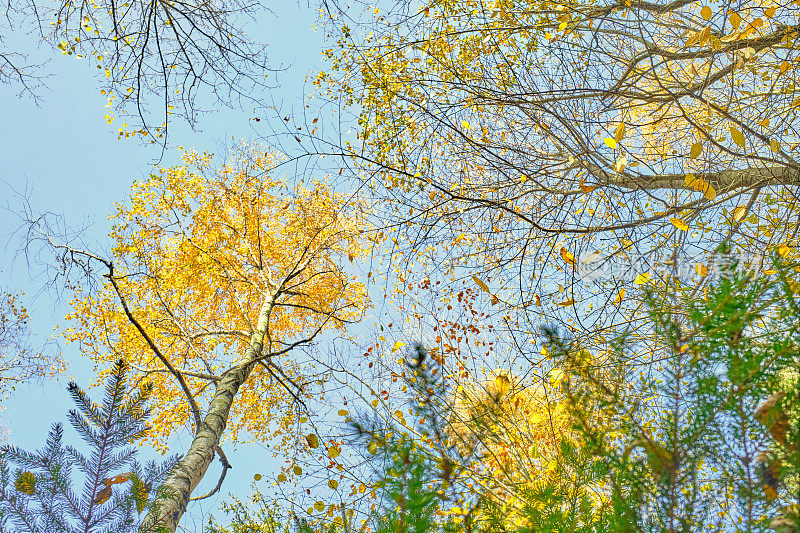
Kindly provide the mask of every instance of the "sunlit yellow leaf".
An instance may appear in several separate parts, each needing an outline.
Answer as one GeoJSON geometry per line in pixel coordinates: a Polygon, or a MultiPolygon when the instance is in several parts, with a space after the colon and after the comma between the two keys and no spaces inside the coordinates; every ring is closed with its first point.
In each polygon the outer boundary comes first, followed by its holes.
{"type": "Polygon", "coordinates": [[[703,193],[706,198],[710,201],[716,200],[715,199],[717,195],[716,190],[711,185],[706,183],[705,189],[704,189],[703,193]]]}
{"type": "Polygon", "coordinates": [[[701,142],[696,142],[691,147],[689,156],[691,159],[695,159],[700,156],[701,152],[702,154],[703,147],[701,142]]]}
{"type": "Polygon", "coordinates": [[[329,480],[328,482],[328,486],[332,489],[337,489],[338,485],[338,481],[336,480],[329,480]]]}
{"type": "Polygon", "coordinates": [[[635,284],[641,285],[647,283],[650,279],[652,274],[648,273],[641,273],[636,276],[635,281],[634,279],[635,284]]]}
{"type": "Polygon", "coordinates": [[[688,230],[688,226],[686,222],[682,219],[680,218],[676,218],[672,217],[671,219],[670,217],[670,222],[678,229],[683,231],[687,231],[688,230]]]}
{"type": "Polygon", "coordinates": [[[396,352],[396,351],[407,344],[402,341],[396,341],[393,346],[392,349],[392,353],[396,352]]]}
{"type": "Polygon", "coordinates": [[[466,237],[466,233],[461,233],[453,242],[453,244],[457,244],[466,237]]]}
{"type": "Polygon", "coordinates": [[[730,132],[731,136],[734,142],[741,147],[745,147],[745,139],[742,133],[736,127],[730,126],[730,132]]]}
{"type": "Polygon", "coordinates": [[[780,152],[780,143],[775,139],[771,139],[769,143],[770,148],[773,153],[777,153],[780,152]]]}
{"type": "Polygon", "coordinates": [[[466,130],[470,130],[471,128],[471,126],[468,121],[464,120],[462,120],[461,124],[462,128],[466,130]]]}
{"type": "Polygon", "coordinates": [[[609,147],[612,149],[616,149],[617,145],[617,141],[614,138],[610,137],[606,137],[603,142],[609,147]]]}
{"type": "Polygon", "coordinates": [[[778,252],[780,256],[785,258],[790,253],[791,249],[790,247],[785,244],[783,244],[778,247],[778,252]]]}
{"type": "Polygon", "coordinates": [[[325,508],[325,504],[321,501],[317,501],[316,503],[315,501],[314,507],[316,510],[320,512],[324,510],[325,508]]]}
{"type": "Polygon", "coordinates": [[[747,213],[746,206],[737,206],[732,213],[732,218],[734,222],[739,222],[745,217],[747,213]]]}
{"type": "Polygon", "coordinates": [[[627,158],[623,156],[620,156],[617,161],[615,165],[615,170],[617,173],[621,173],[625,168],[627,165],[627,158]]]}
{"type": "Polygon", "coordinates": [[[695,267],[695,271],[697,275],[704,277],[707,275],[708,271],[707,267],[704,264],[700,263],[696,263],[695,267]]]}
{"type": "Polygon", "coordinates": [[[331,459],[333,459],[337,458],[340,454],[340,450],[335,446],[330,446],[328,449],[328,454],[331,459]]]}
{"type": "Polygon", "coordinates": [[[704,20],[709,21],[711,18],[713,13],[710,7],[708,6],[704,6],[701,10],[701,15],[704,20]]]}

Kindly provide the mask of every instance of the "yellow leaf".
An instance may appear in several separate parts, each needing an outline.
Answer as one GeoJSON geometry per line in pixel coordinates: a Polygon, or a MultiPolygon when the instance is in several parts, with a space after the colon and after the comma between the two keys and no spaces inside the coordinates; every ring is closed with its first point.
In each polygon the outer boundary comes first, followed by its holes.
{"type": "Polygon", "coordinates": [[[767,269],[769,270],[765,270],[762,272],[766,275],[771,275],[777,273],[777,271],[772,269],[767,269]]]}
{"type": "Polygon", "coordinates": [[[616,149],[617,143],[617,142],[614,138],[610,137],[606,137],[603,142],[609,147],[612,149],[616,149]]]}
{"type": "Polygon", "coordinates": [[[257,473],[257,474],[254,475],[254,480],[256,481],[260,481],[262,479],[262,475],[257,473]]]}
{"type": "Polygon", "coordinates": [[[584,180],[582,176],[579,181],[579,187],[583,192],[588,194],[589,193],[596,189],[598,187],[592,186],[588,186],[584,184],[584,180]]]}
{"type": "Polygon", "coordinates": [[[641,273],[636,276],[635,281],[634,279],[635,284],[640,285],[647,283],[650,279],[651,276],[650,273],[641,273]]]}
{"type": "Polygon", "coordinates": [[[561,247],[560,251],[560,255],[563,260],[568,264],[572,266],[576,265],[575,264],[575,260],[573,254],[570,253],[565,247],[561,247]]]}
{"type": "Polygon", "coordinates": [[[777,153],[780,152],[780,146],[779,142],[775,139],[771,139],[769,143],[770,148],[773,153],[777,153]]]}
{"type": "Polygon", "coordinates": [[[287,479],[286,475],[282,473],[278,475],[277,479],[278,483],[281,483],[286,481],[287,479]]]}
{"type": "Polygon", "coordinates": [[[370,454],[374,455],[377,453],[378,443],[377,441],[373,440],[368,444],[367,449],[370,454]]]}
{"type": "Polygon", "coordinates": [[[559,302],[557,305],[564,307],[566,307],[574,305],[575,301],[575,300],[571,298],[567,300],[562,302],[559,302]]]}
{"type": "Polygon", "coordinates": [[[741,17],[735,12],[730,10],[729,15],[729,20],[733,28],[736,29],[740,26],[741,22],[741,17]]]}
{"type": "Polygon", "coordinates": [[[475,283],[486,293],[490,293],[490,290],[488,286],[479,278],[475,275],[473,275],[472,278],[475,283]]]}
{"type": "Polygon", "coordinates": [[[471,125],[466,120],[462,120],[461,125],[463,129],[469,130],[471,129],[471,125]]]}
{"type": "Polygon", "coordinates": [[[342,409],[338,411],[338,415],[341,416],[348,416],[349,414],[350,413],[346,410],[342,409]]]}
{"type": "Polygon", "coordinates": [[[716,191],[711,185],[706,183],[706,186],[703,192],[705,197],[710,201],[716,200],[715,199],[717,195],[716,191]]]}
{"type": "Polygon", "coordinates": [[[622,288],[618,293],[613,303],[616,305],[620,304],[624,298],[626,292],[625,288],[622,288]]]}
{"type": "Polygon", "coordinates": [[[325,504],[321,501],[317,501],[316,503],[315,501],[314,507],[316,510],[321,512],[322,511],[325,509],[325,504]]]}
{"type": "Polygon", "coordinates": [[[746,207],[747,206],[738,206],[733,210],[732,215],[732,217],[734,222],[738,222],[742,220],[746,215],[747,214],[746,207]]]}
{"type": "Polygon", "coordinates": [[[293,467],[293,473],[296,475],[302,475],[303,472],[301,467],[296,465],[296,466],[293,467]]]}
{"type": "Polygon", "coordinates": [[[688,231],[688,226],[686,222],[682,219],[680,218],[676,218],[672,217],[671,219],[670,217],[670,222],[678,229],[684,231],[688,231]]]}
{"type": "Polygon", "coordinates": [[[407,345],[402,341],[396,341],[394,344],[392,349],[392,353],[396,352],[398,349],[407,345]]]}
{"type": "Polygon", "coordinates": [[[701,152],[702,154],[703,147],[701,142],[696,142],[691,147],[689,156],[691,159],[695,159],[700,156],[701,152]]]}
{"type": "Polygon", "coordinates": [[[731,125],[730,130],[731,136],[734,142],[741,147],[745,147],[745,139],[743,135],[739,130],[732,126],[731,125]]]}
{"type": "Polygon", "coordinates": [[[35,492],[35,488],[36,482],[35,475],[31,472],[26,471],[22,472],[18,475],[14,485],[16,490],[25,494],[29,495],[33,495],[35,492]]]}
{"type": "Polygon", "coordinates": [[[541,306],[541,300],[538,294],[534,294],[533,298],[535,305],[540,306],[541,306]]]}
{"type": "Polygon", "coordinates": [[[697,275],[704,277],[707,275],[708,271],[707,267],[704,264],[700,263],[696,263],[695,267],[695,271],[697,275]]]}
{"type": "Polygon", "coordinates": [[[704,20],[709,21],[711,18],[713,13],[710,7],[708,6],[704,6],[701,10],[701,15],[704,20]]]}
{"type": "Polygon", "coordinates": [[[332,446],[328,448],[328,454],[331,459],[333,459],[337,458],[340,454],[340,450],[335,446],[332,446]]]}
{"type": "Polygon", "coordinates": [[[328,485],[331,489],[337,489],[338,485],[338,481],[336,480],[329,480],[328,485]]]}
{"type": "Polygon", "coordinates": [[[785,244],[779,245],[778,252],[780,256],[785,258],[790,253],[791,249],[790,247],[785,244]]]}
{"type": "Polygon", "coordinates": [[[695,175],[691,173],[687,173],[685,177],[685,185],[694,187],[694,183],[697,179],[695,175]]]}
{"type": "Polygon", "coordinates": [[[502,374],[495,377],[495,385],[497,392],[501,397],[507,394],[510,389],[511,383],[509,379],[506,375],[502,374]]]}
{"type": "Polygon", "coordinates": [[[621,122],[616,129],[614,139],[615,143],[617,143],[621,142],[624,136],[625,132],[625,128],[626,126],[624,122],[621,122]]]}
{"type": "Polygon", "coordinates": [[[616,165],[615,166],[615,170],[617,173],[621,173],[625,168],[627,165],[627,161],[626,157],[622,156],[620,156],[617,161],[616,165]]]}
{"type": "Polygon", "coordinates": [[[520,183],[524,183],[526,182],[528,178],[527,175],[524,174],[520,176],[520,183]]]}
{"type": "Polygon", "coordinates": [[[466,235],[465,233],[461,233],[453,242],[453,244],[457,244],[466,237],[466,235]]]}

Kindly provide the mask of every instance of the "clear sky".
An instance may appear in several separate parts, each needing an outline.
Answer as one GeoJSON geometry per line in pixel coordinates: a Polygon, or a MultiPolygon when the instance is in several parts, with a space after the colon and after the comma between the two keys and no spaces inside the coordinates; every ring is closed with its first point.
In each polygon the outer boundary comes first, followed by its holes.
{"type": "MultiPolygon", "coordinates": [[[[106,101],[92,77],[96,71],[87,61],[54,54],[45,69],[53,75],[39,92],[41,102],[17,98],[18,87],[0,85],[0,206],[17,206],[12,190],[27,192],[32,209],[63,214],[70,225],[89,225],[86,235],[102,245],[113,203],[124,200],[134,179],[148,175],[161,149],[129,140],[116,140],[116,124],[109,126],[104,119],[106,101]]],[[[268,97],[287,109],[301,107],[306,74],[321,65],[322,33],[312,30],[317,11],[301,0],[302,6],[295,2],[270,2],[273,13],[265,15],[257,24],[260,39],[269,44],[273,65],[289,68],[276,76],[279,86],[268,97]]],[[[74,346],[62,346],[69,368],[62,378],[39,386],[19,388],[3,406],[0,420],[13,443],[30,450],[41,448],[51,423],[65,420],[66,411],[73,407],[65,386],[71,378],[84,387],[91,381],[90,367],[74,346]]],[[[18,222],[13,213],[0,209],[0,287],[27,291],[33,319],[34,343],[45,343],[68,310],[65,301],[60,301],[30,274],[24,258],[15,255],[17,242],[7,238],[18,222]]],[[[170,134],[173,149],[167,152],[163,165],[178,160],[177,145],[218,152],[217,147],[237,139],[254,139],[259,133],[251,128],[253,113],[225,110],[201,117],[196,131],[176,122],[170,134]]],[[[254,473],[270,471],[271,458],[259,444],[226,451],[234,467],[229,473],[221,496],[231,492],[247,498],[254,473]]],[[[214,498],[192,508],[182,525],[190,532],[205,512],[218,508],[219,498],[214,498]]],[[[36,40],[17,33],[4,44],[37,50],[36,40]]],[[[198,491],[214,486],[220,466],[216,461],[198,491]]],[[[67,441],[78,445],[77,435],[68,430],[67,441]]],[[[184,449],[188,432],[176,450],[184,449]]],[[[42,48],[39,55],[47,59],[47,49],[42,48]]]]}

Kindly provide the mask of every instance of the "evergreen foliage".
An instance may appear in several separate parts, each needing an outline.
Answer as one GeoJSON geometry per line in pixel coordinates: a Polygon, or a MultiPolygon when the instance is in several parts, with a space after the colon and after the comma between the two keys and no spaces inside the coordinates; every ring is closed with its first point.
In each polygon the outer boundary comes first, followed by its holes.
{"type": "Polygon", "coordinates": [[[137,450],[130,445],[149,431],[146,422],[150,412],[147,403],[153,387],[147,384],[129,392],[126,381],[127,364],[121,360],[114,365],[106,383],[102,405],[94,404],[75,382],[69,384],[68,391],[77,408],[69,411],[68,420],[91,451],[87,456],[75,448],[63,443],[63,428],[61,424],[54,424],[41,451],[29,452],[15,446],[3,446],[0,458],[0,532],[57,533],[123,533],[136,531],[138,516],[147,505],[151,488],[160,484],[176,461],[177,456],[158,464],[152,460],[143,467],[136,459],[137,450]],[[83,475],[83,485],[78,489],[73,482],[73,466],[83,475]]]}

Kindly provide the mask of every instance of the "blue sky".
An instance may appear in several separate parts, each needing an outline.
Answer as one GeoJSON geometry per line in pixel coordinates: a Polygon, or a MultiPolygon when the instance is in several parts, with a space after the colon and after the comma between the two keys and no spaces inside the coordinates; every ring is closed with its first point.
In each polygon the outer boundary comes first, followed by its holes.
{"type": "MultiPolygon", "coordinates": [[[[40,91],[40,102],[18,97],[18,87],[0,85],[0,106],[3,111],[0,134],[0,206],[17,206],[13,191],[27,193],[32,209],[63,214],[70,225],[89,225],[85,236],[103,245],[113,204],[125,199],[133,180],[148,175],[161,150],[131,140],[117,141],[114,125],[109,126],[104,119],[106,102],[93,78],[96,71],[87,61],[54,54],[44,69],[52,75],[40,91]]],[[[278,85],[268,96],[285,110],[301,107],[306,74],[321,66],[322,33],[312,30],[317,11],[304,3],[271,3],[272,14],[266,14],[258,22],[259,38],[268,43],[273,64],[289,68],[276,76],[278,85]]],[[[85,386],[91,381],[90,367],[74,346],[62,346],[69,365],[66,375],[40,386],[20,387],[3,406],[0,421],[11,433],[10,442],[31,450],[41,447],[52,421],[65,421],[66,411],[72,407],[65,387],[70,378],[85,386]]],[[[32,279],[24,258],[15,255],[17,242],[8,237],[19,221],[8,210],[0,210],[0,288],[25,291],[28,295],[26,303],[32,308],[34,343],[41,344],[53,335],[53,326],[63,323],[68,295],[60,300],[42,284],[41,279],[32,279]]],[[[167,152],[162,165],[178,160],[177,145],[216,152],[219,145],[230,145],[233,140],[257,138],[258,132],[251,128],[253,113],[226,109],[200,118],[195,132],[182,123],[174,123],[170,135],[173,148],[167,152]]],[[[247,498],[254,473],[267,471],[271,458],[259,444],[226,451],[234,467],[229,473],[221,496],[231,492],[247,498]]],[[[218,497],[192,508],[182,525],[191,531],[205,513],[218,507],[218,497]]],[[[38,51],[34,38],[16,34],[4,44],[24,48],[43,58],[50,57],[45,47],[38,51]]],[[[215,484],[218,467],[216,461],[197,493],[215,484]]],[[[78,443],[74,433],[67,432],[69,442],[78,443]]]]}

